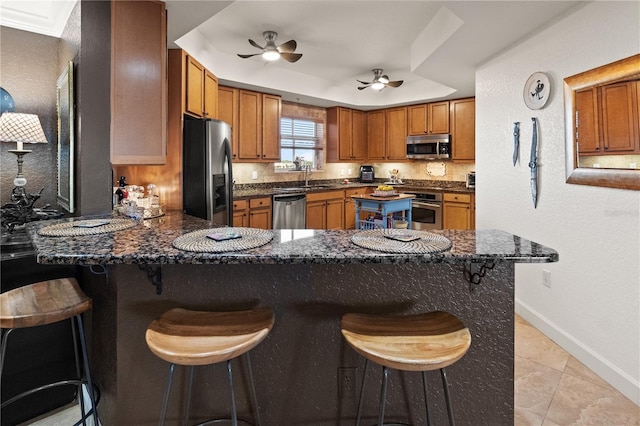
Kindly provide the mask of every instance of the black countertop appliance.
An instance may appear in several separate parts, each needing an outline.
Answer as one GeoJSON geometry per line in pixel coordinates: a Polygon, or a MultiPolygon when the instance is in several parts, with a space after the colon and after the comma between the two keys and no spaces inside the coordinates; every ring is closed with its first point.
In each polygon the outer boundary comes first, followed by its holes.
{"type": "Polygon", "coordinates": [[[369,165],[362,165],[360,168],[360,182],[367,183],[373,183],[375,179],[374,171],[374,167],[369,165]]]}

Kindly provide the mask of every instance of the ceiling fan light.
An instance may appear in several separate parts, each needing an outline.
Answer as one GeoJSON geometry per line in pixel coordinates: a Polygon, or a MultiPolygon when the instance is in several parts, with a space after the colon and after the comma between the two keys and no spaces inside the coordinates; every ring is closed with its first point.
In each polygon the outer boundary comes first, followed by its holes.
{"type": "Polygon", "coordinates": [[[372,89],[374,90],[381,91],[385,86],[386,85],[379,81],[375,81],[371,86],[372,89]]]}
{"type": "Polygon", "coordinates": [[[378,82],[384,85],[387,85],[385,84],[389,83],[389,78],[388,80],[387,76],[380,76],[382,77],[378,78],[378,82]]]}
{"type": "Polygon", "coordinates": [[[280,53],[276,50],[267,50],[262,53],[262,58],[265,60],[270,61],[274,61],[279,59],[280,57],[280,53]]]}

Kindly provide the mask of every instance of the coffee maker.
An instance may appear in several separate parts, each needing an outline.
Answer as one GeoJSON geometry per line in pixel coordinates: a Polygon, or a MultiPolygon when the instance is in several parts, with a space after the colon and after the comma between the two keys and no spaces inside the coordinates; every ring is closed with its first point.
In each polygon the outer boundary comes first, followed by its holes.
{"type": "Polygon", "coordinates": [[[374,172],[374,167],[369,165],[364,165],[360,167],[360,182],[363,183],[373,183],[375,179],[374,172]]]}

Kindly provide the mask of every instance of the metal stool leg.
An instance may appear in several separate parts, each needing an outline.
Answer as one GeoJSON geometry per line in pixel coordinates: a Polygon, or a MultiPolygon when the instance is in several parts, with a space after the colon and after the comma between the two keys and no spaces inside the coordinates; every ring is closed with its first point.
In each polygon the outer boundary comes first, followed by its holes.
{"type": "Polygon", "coordinates": [[[431,415],[430,415],[428,399],[428,391],[427,384],[426,371],[423,371],[422,374],[424,393],[425,406],[426,410],[427,425],[430,426],[432,425],[431,415]]]}
{"type": "Polygon", "coordinates": [[[78,332],[75,323],[72,317],[70,323],[71,327],[74,352],[74,356],[76,368],[76,376],[80,379],[77,387],[78,397],[78,402],[80,406],[81,412],[81,420],[77,424],[82,423],[83,426],[86,426],[86,420],[89,415],[86,411],[84,401],[84,397],[82,389],[82,372],[80,364],[77,339],[78,340],[77,334],[78,332]]]}
{"type": "Polygon", "coordinates": [[[440,368],[442,378],[442,382],[443,384],[446,403],[450,426],[454,426],[455,425],[452,408],[450,398],[447,378],[445,369],[443,367],[441,370],[440,368]]]}
{"type": "Polygon", "coordinates": [[[6,329],[6,331],[3,336],[2,339],[0,354],[0,379],[1,381],[3,370],[5,357],[8,338],[9,334],[14,330],[12,329],[6,329]]]}
{"type": "Polygon", "coordinates": [[[254,407],[255,413],[255,418],[256,426],[261,426],[260,410],[259,408],[255,386],[254,378],[252,370],[251,359],[248,351],[245,354],[246,357],[249,376],[252,396],[252,402],[254,407]]]}
{"type": "Polygon", "coordinates": [[[232,409],[232,424],[233,426],[237,426],[238,424],[236,407],[233,380],[232,371],[231,360],[227,360],[227,366],[231,393],[232,409]]]}
{"type": "Polygon", "coordinates": [[[365,362],[363,371],[363,375],[361,384],[361,388],[359,398],[357,416],[355,426],[359,426],[362,412],[362,408],[364,399],[364,394],[366,375],[369,362],[369,360],[365,358],[365,362]]]}
{"type": "Polygon", "coordinates": [[[388,370],[386,366],[383,366],[383,373],[381,393],[380,400],[380,409],[378,422],[378,426],[384,426],[384,415],[386,398],[386,394],[388,375],[388,370]]]}
{"type": "Polygon", "coordinates": [[[184,420],[183,422],[184,426],[188,426],[189,416],[190,407],[190,403],[192,391],[192,386],[194,374],[194,366],[190,366],[188,386],[186,403],[185,410],[184,420]]]}
{"type": "Polygon", "coordinates": [[[159,425],[162,426],[164,425],[168,402],[170,394],[172,379],[175,367],[175,364],[171,363],[169,367],[169,372],[167,384],[160,417],[159,425]]]}
{"type": "Polygon", "coordinates": [[[87,389],[89,396],[92,408],[94,419],[94,426],[99,426],[98,412],[96,404],[94,391],[93,384],[90,372],[89,362],[83,325],[81,315],[77,315],[76,318],[78,324],[80,340],[82,352],[84,363],[85,374],[87,379],[87,389]]]}

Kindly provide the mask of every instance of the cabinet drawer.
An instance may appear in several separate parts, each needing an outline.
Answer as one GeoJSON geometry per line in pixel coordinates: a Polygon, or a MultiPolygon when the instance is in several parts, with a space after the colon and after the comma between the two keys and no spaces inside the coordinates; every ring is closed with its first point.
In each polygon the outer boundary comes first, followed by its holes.
{"type": "Polygon", "coordinates": [[[323,201],[333,199],[344,199],[346,193],[342,190],[338,191],[330,191],[320,192],[308,193],[306,197],[307,202],[319,201],[323,201]]]}
{"type": "Polygon", "coordinates": [[[250,209],[259,208],[270,207],[271,205],[271,198],[269,197],[264,197],[260,198],[254,198],[249,200],[249,205],[250,209]]]}
{"type": "Polygon", "coordinates": [[[234,200],[233,203],[233,210],[235,211],[242,210],[246,210],[247,206],[247,200],[234,200]]]}
{"type": "Polygon", "coordinates": [[[443,195],[443,201],[448,202],[470,203],[471,201],[471,195],[469,194],[446,193],[445,193],[443,195]]]}
{"type": "Polygon", "coordinates": [[[368,187],[363,187],[359,188],[356,188],[345,190],[345,198],[349,200],[351,196],[358,195],[363,195],[369,193],[370,191],[368,187]]]}

